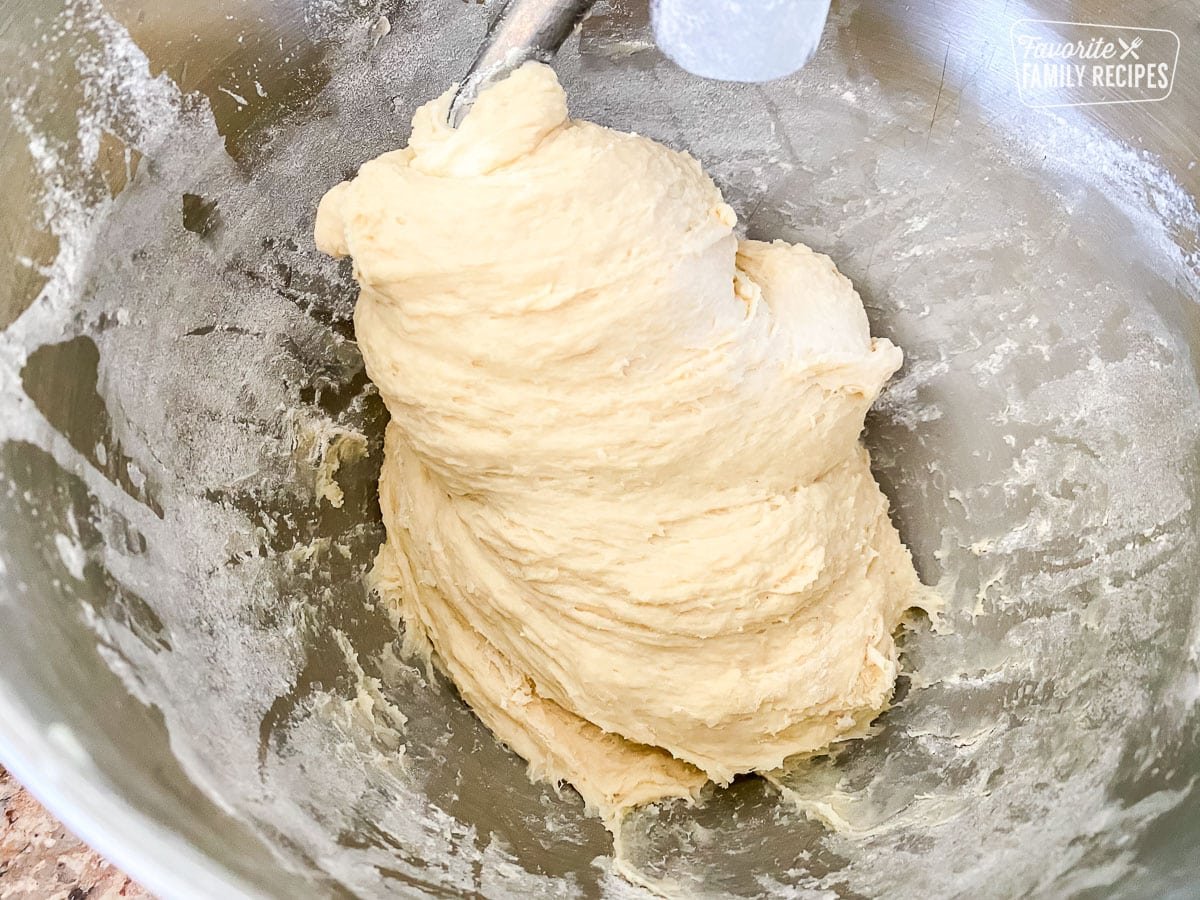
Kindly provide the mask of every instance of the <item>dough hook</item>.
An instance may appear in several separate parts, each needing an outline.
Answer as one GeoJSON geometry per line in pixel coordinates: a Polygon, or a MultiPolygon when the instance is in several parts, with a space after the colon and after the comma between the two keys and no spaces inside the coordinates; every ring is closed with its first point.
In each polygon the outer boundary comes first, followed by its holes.
{"type": "MultiPolygon", "coordinates": [[[[684,69],[701,77],[729,81],[762,82],[782,77],[801,68],[817,50],[828,12],[830,0],[761,0],[751,3],[728,0],[651,0],[651,18],[654,37],[659,49],[684,69]]],[[[448,123],[456,129],[482,90],[529,60],[549,61],[592,6],[595,0],[507,0],[490,26],[482,48],[461,83],[449,108],[448,123]]]]}
{"type": "Polygon", "coordinates": [[[449,109],[448,124],[457,129],[482,89],[530,60],[549,61],[593,4],[595,0],[507,0],[490,26],[481,49],[458,88],[449,109]]]}

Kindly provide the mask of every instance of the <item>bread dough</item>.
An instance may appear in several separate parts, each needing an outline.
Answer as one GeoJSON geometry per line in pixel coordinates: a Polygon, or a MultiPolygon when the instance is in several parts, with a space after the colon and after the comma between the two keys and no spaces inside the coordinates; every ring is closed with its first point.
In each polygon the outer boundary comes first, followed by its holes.
{"type": "Polygon", "coordinates": [[[400,612],[409,642],[431,651],[480,718],[542,778],[567,781],[609,821],[629,806],[673,796],[692,797],[708,779],[724,784],[740,773],[769,771],[863,731],[888,704],[898,669],[893,634],[907,608],[928,602],[859,442],[865,412],[903,357],[892,342],[871,338],[860,298],[828,258],[803,246],[736,239],[734,213],[694,158],[648,139],[568,118],[565,95],[551,69],[529,63],[483,94],[457,131],[444,124],[450,93],[417,110],[408,147],[382,155],[324,196],[316,219],[316,245],[329,254],[352,257],[361,291],[354,324],[366,365],[390,412],[379,498],[388,535],[377,568],[380,591],[400,612]]]}

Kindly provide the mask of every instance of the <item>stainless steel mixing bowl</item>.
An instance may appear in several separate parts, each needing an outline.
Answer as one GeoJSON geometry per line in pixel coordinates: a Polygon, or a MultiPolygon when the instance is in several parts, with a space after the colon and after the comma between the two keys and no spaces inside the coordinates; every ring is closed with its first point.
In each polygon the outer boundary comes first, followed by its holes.
{"type": "Polygon", "coordinates": [[[720,183],[750,236],[798,239],[832,255],[859,286],[876,330],[905,347],[908,361],[868,422],[876,469],[923,576],[948,599],[943,634],[920,622],[904,638],[905,677],[875,736],[798,767],[777,786],[745,778],[693,808],[673,803],[633,814],[620,833],[621,878],[609,837],[572,794],[528,781],[521,761],[498,746],[438,674],[410,664],[363,582],[381,533],[374,496],[382,412],[353,343],[351,273],[315,252],[310,236],[316,198],[367,158],[403,143],[411,111],[460,75],[486,25],[487,7],[453,0],[174,1],[22,0],[0,10],[3,56],[0,378],[0,758],[70,827],[163,896],[642,896],[646,885],[695,897],[1194,897],[1200,894],[1200,528],[1200,267],[1197,244],[1200,4],[934,2],[836,4],[814,64],[791,79],[760,86],[709,83],[683,74],[654,51],[639,0],[602,1],[557,62],[576,114],[691,149],[720,183]],[[1181,50],[1173,92],[1157,102],[1031,109],[1018,96],[1011,27],[1027,17],[1176,30],[1181,50]]]}

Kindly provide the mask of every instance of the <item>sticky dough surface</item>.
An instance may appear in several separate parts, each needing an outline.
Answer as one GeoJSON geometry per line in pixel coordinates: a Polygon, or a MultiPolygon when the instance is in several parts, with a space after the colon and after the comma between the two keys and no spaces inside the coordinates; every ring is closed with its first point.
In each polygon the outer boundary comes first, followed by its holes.
{"type": "Polygon", "coordinates": [[[898,668],[893,635],[904,612],[926,598],[858,440],[866,411],[903,356],[888,340],[871,338],[861,299],[828,258],[801,245],[737,240],[734,213],[694,159],[648,139],[569,119],[564,94],[551,69],[531,63],[483,94],[457,132],[444,125],[448,94],[417,111],[409,146],[370,161],[321,200],[316,244],[327,253],[352,256],[361,291],[354,322],[366,365],[390,412],[380,496],[388,537],[377,564],[380,590],[401,614],[409,641],[431,652],[481,719],[541,777],[567,780],[605,816],[666,796],[692,796],[704,782],[769,769],[862,732],[889,701],[898,668]]]}

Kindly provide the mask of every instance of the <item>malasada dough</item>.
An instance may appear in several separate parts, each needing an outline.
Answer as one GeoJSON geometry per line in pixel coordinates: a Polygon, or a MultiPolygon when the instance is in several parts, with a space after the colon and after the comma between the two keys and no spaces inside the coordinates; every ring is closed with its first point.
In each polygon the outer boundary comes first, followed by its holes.
{"type": "Polygon", "coordinates": [[[768,771],[863,731],[888,703],[898,669],[893,635],[905,610],[928,602],[859,442],[865,412],[903,357],[890,341],[871,338],[860,298],[828,258],[801,245],[737,240],[734,213],[694,159],[651,140],[568,118],[565,96],[551,68],[531,63],[483,94],[457,131],[444,124],[450,93],[417,110],[409,146],[374,159],[321,200],[316,241],[327,254],[351,256],[361,289],[354,324],[366,365],[390,412],[379,498],[388,535],[376,568],[382,595],[400,611],[410,643],[431,651],[480,718],[542,778],[569,781],[609,821],[624,808],[670,796],[693,796],[708,779],[724,784],[740,773],[768,771]]]}

